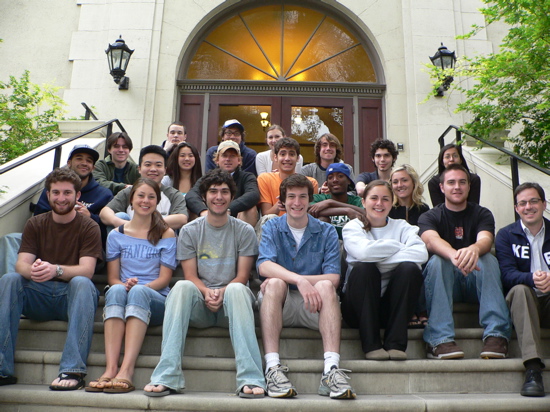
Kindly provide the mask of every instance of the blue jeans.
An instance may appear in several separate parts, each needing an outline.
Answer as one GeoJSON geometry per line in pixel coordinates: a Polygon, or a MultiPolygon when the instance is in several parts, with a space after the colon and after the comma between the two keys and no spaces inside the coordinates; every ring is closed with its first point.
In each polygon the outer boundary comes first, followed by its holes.
{"type": "Polygon", "coordinates": [[[18,273],[10,273],[3,276],[0,281],[0,375],[7,376],[14,376],[14,354],[20,318],[21,314],[38,321],[60,320],[68,322],[67,335],[61,359],[59,371],[63,373],[78,373],[87,374],[86,362],[92,340],[94,317],[98,302],[99,292],[90,279],[82,276],[72,278],[70,282],[50,281],[39,283],[26,279],[18,273]]]}
{"type": "Polygon", "coordinates": [[[177,282],[170,292],[167,298],[165,316],[163,326],[161,358],[151,377],[151,385],[162,385],[175,390],[180,390],[186,387],[182,369],[182,359],[188,327],[206,328],[215,326],[229,328],[230,336],[236,359],[236,369],[237,393],[246,385],[256,385],[265,389],[265,383],[260,352],[255,332],[254,317],[252,307],[254,300],[253,294],[248,287],[240,283],[232,283],[227,285],[223,301],[223,308],[216,313],[212,312],[206,307],[202,293],[191,281],[184,280],[177,282]]]}
{"type": "Polygon", "coordinates": [[[0,277],[6,273],[10,273],[15,271],[15,265],[17,261],[18,257],[18,253],[22,240],[22,233],[11,233],[4,236],[0,237],[0,277]]]}
{"type": "Polygon", "coordinates": [[[475,270],[465,276],[448,260],[435,255],[430,258],[423,272],[427,307],[429,315],[429,321],[424,331],[424,340],[430,345],[435,347],[442,343],[454,341],[453,302],[480,303],[479,320],[484,330],[483,339],[490,336],[510,339],[511,331],[511,324],[509,312],[502,290],[501,277],[497,259],[491,253],[480,256],[477,264],[480,270],[475,270]]]}
{"type": "Polygon", "coordinates": [[[154,290],[144,285],[135,285],[127,292],[125,286],[121,284],[117,284],[110,287],[105,295],[106,299],[103,315],[104,321],[113,318],[119,318],[123,320],[133,316],[139,319],[148,325],[158,325],[162,324],[164,314],[166,297],[154,290]]]}

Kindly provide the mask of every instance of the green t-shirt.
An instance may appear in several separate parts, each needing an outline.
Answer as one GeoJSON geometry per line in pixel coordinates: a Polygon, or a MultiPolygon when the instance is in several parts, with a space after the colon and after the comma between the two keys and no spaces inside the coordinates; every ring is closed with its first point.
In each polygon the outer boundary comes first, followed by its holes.
{"type": "MultiPolygon", "coordinates": [[[[340,240],[342,238],[342,229],[345,224],[350,220],[346,214],[341,216],[330,216],[330,222],[335,228],[337,232],[340,240]]],[[[348,195],[347,204],[363,208],[361,197],[353,195],[348,195]]],[[[313,201],[309,204],[315,204],[328,199],[332,199],[332,195],[328,194],[313,194],[313,201]]]]}

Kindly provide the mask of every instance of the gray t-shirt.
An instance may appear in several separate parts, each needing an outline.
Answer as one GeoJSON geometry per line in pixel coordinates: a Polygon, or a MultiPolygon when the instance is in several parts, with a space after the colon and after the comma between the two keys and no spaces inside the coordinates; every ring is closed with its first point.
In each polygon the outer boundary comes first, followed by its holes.
{"type": "Polygon", "coordinates": [[[179,261],[197,258],[198,276],[208,288],[219,288],[225,286],[236,277],[238,256],[254,256],[258,254],[258,247],[254,229],[249,224],[229,216],[229,220],[224,226],[217,228],[207,223],[206,217],[199,218],[182,227],[179,236],[177,251],[177,258],[179,261]]]}

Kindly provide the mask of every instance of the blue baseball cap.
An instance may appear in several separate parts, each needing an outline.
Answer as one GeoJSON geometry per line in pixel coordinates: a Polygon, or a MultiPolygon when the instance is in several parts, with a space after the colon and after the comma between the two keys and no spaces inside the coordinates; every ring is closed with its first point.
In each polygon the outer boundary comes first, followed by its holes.
{"type": "Polygon", "coordinates": [[[350,170],[346,164],[344,163],[334,163],[329,165],[329,166],[326,170],[326,178],[328,179],[329,176],[334,173],[337,172],[344,174],[349,180],[352,185],[356,185],[355,184],[350,174],[350,170]]]}

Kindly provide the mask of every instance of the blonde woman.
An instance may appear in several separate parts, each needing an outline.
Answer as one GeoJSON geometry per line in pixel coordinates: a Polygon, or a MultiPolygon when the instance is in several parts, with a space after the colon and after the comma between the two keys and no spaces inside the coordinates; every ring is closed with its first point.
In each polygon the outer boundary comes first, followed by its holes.
{"type": "Polygon", "coordinates": [[[429,210],[429,206],[423,201],[423,196],[424,189],[414,168],[407,164],[403,164],[392,171],[390,178],[390,182],[394,197],[392,209],[388,216],[394,219],[403,219],[412,225],[417,225],[418,219],[421,214],[429,210]]]}

